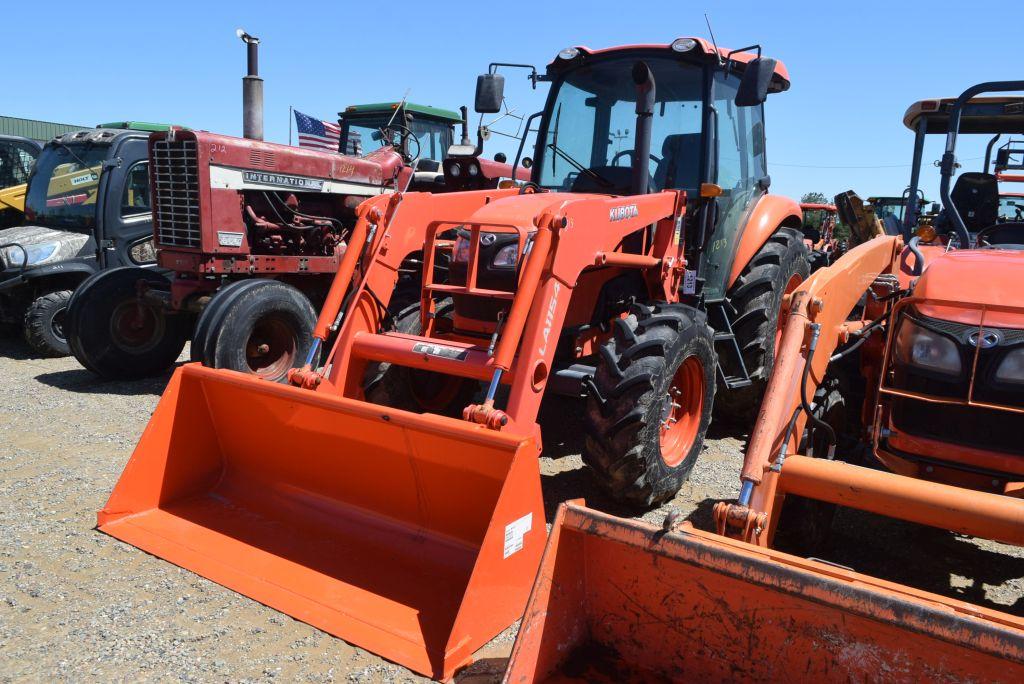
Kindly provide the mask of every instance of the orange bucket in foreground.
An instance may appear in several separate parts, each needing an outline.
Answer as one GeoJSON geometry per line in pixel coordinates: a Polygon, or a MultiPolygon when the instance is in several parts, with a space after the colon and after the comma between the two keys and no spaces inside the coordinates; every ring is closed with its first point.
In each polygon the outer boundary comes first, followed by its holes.
{"type": "Polygon", "coordinates": [[[177,369],[105,508],[97,515],[100,530],[411,669],[444,680],[471,660],[473,652],[521,616],[541,553],[545,532],[536,445],[529,439],[438,416],[423,416],[260,380],[236,372],[210,369],[194,364],[177,369]]]}
{"type": "Polygon", "coordinates": [[[767,681],[847,682],[852,681],[1024,681],[1024,619],[889,583],[822,563],[799,558],[684,527],[681,531],[666,533],[643,522],[619,519],[572,503],[560,507],[504,680],[508,684],[540,682],[767,681]]]}

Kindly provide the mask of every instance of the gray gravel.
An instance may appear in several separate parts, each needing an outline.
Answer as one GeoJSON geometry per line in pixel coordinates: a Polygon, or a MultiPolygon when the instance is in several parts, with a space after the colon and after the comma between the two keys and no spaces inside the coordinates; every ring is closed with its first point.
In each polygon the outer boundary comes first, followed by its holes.
{"type": "MultiPolygon", "coordinates": [[[[0,339],[0,676],[0,681],[105,680],[256,681],[279,680],[370,682],[425,681],[406,670],[94,530],[95,516],[116,481],[157,401],[167,378],[124,383],[99,383],[72,359],[34,359],[18,340],[0,339]]],[[[1020,549],[843,511],[826,559],[924,588],[1024,614],[1024,556],[1020,549]]],[[[673,502],[642,517],[656,523],[673,507],[699,527],[708,528],[712,503],[735,496],[743,442],[742,433],[713,425],[706,449],[692,477],[673,502]]],[[[549,520],[560,500],[584,496],[592,506],[625,515],[595,489],[580,461],[580,427],[567,419],[572,407],[553,400],[542,413],[557,430],[546,431],[547,452],[541,463],[549,520]]],[[[458,679],[468,683],[498,681],[514,639],[513,626],[481,651],[478,662],[458,679]]]]}

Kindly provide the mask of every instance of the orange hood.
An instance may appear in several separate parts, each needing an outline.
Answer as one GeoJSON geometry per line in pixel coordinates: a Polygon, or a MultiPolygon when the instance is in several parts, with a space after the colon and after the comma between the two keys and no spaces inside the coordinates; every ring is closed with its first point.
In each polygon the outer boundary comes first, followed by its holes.
{"type": "Polygon", "coordinates": [[[985,316],[985,325],[995,327],[1024,328],[1024,250],[975,249],[952,251],[932,259],[914,288],[913,296],[919,299],[963,303],[965,308],[947,305],[918,304],[917,308],[922,315],[966,324],[981,325],[981,305],[1000,306],[1001,310],[989,310],[985,316]]]}

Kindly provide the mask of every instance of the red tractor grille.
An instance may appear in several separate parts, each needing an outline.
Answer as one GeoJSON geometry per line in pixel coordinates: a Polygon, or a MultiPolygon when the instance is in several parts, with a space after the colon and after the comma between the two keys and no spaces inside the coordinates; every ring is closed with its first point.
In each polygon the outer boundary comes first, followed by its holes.
{"type": "Polygon", "coordinates": [[[201,243],[197,149],[195,140],[159,140],[152,144],[152,159],[155,199],[154,225],[157,243],[163,246],[199,248],[201,243]]]}

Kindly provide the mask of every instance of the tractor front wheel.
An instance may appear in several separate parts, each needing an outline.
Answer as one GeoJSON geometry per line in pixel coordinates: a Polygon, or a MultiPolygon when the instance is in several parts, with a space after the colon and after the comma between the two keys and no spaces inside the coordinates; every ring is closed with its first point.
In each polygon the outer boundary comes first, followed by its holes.
{"type": "Polygon", "coordinates": [[[713,335],[702,312],[681,304],[656,303],[651,305],[634,305],[627,317],[615,321],[612,338],[601,347],[595,380],[597,391],[588,398],[586,415],[587,433],[583,458],[597,476],[600,483],[617,501],[645,507],[655,506],[673,497],[688,477],[700,453],[711,415],[715,392],[716,357],[713,348],[713,335]]]}
{"type": "Polygon", "coordinates": [[[295,287],[275,280],[255,279],[242,282],[217,293],[208,305],[197,328],[194,357],[200,352],[204,365],[247,373],[272,382],[285,382],[289,370],[303,364],[311,346],[317,317],[309,299],[295,287]]]}
{"type": "Polygon", "coordinates": [[[159,274],[142,268],[124,267],[100,272],[85,281],[71,298],[65,320],[70,350],[82,365],[106,379],[126,380],[159,375],[171,368],[183,349],[191,328],[192,316],[184,313],[174,313],[139,296],[139,281],[154,290],[170,290],[170,280],[159,274]]]}

